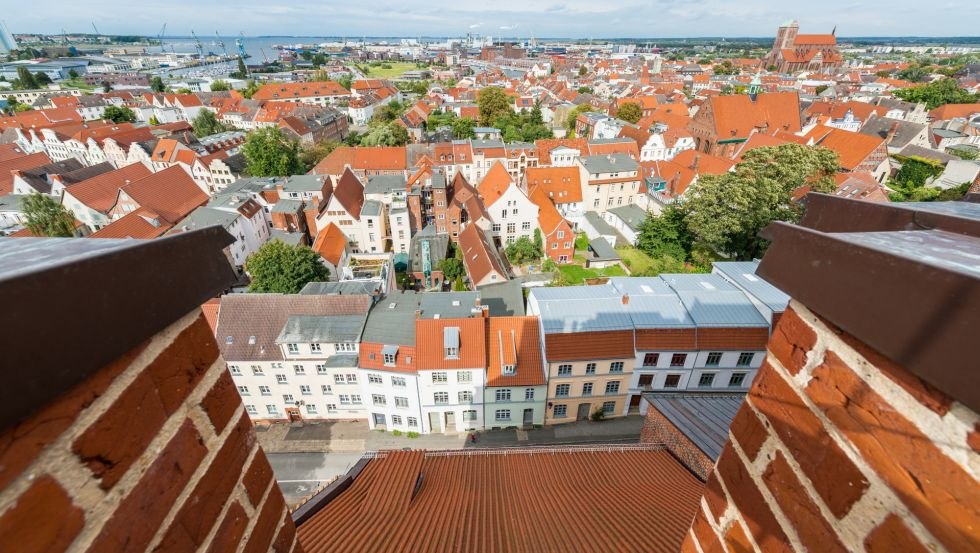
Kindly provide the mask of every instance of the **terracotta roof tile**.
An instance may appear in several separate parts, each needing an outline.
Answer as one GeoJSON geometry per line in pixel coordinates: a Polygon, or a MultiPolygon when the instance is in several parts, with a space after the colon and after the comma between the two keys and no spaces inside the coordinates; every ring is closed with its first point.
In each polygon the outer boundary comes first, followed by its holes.
{"type": "Polygon", "coordinates": [[[181,220],[197,207],[205,204],[209,198],[197,185],[186,171],[179,166],[173,166],[133,182],[121,189],[142,207],[151,209],[157,213],[165,220],[173,224],[181,220]]]}
{"type": "Polygon", "coordinates": [[[349,95],[350,91],[334,81],[319,81],[317,82],[281,83],[264,85],[253,95],[252,100],[278,100],[296,98],[324,96],[340,96],[349,95]]]}
{"type": "Polygon", "coordinates": [[[528,188],[539,187],[557,204],[582,202],[582,189],[580,179],[580,173],[578,167],[529,167],[526,171],[526,180],[528,188]]]}
{"type": "Polygon", "coordinates": [[[507,190],[513,182],[509,174],[500,161],[495,161],[479,185],[478,190],[486,207],[493,205],[507,190]]]}
{"type": "Polygon", "coordinates": [[[635,353],[634,346],[634,336],[632,330],[615,330],[611,331],[599,331],[564,333],[550,333],[545,335],[545,347],[546,357],[551,361],[568,361],[584,359],[616,359],[632,357],[635,353]]]}
{"type": "Polygon", "coordinates": [[[485,333],[486,318],[481,317],[456,319],[416,319],[417,366],[419,370],[478,369],[487,367],[485,333]],[[446,328],[457,328],[459,332],[459,349],[457,358],[447,359],[444,348],[444,337],[446,328]]]}
{"type": "Polygon", "coordinates": [[[507,278],[507,271],[503,266],[495,247],[485,231],[475,223],[471,223],[458,235],[459,247],[462,253],[464,265],[471,282],[476,286],[483,284],[484,279],[493,274],[501,275],[497,282],[504,282],[507,278]]]}
{"type": "Polygon", "coordinates": [[[545,384],[543,361],[541,355],[538,317],[525,316],[523,317],[491,317],[487,326],[487,355],[488,359],[487,376],[487,386],[533,386],[545,384]],[[514,374],[504,374],[502,368],[503,364],[516,365],[514,374]]]}
{"type": "Polygon", "coordinates": [[[66,192],[83,204],[90,208],[103,213],[108,212],[115,203],[119,190],[131,182],[150,176],[152,172],[141,163],[136,163],[78,182],[67,187],[66,192]]]}
{"type": "Polygon", "coordinates": [[[22,171],[49,164],[52,162],[45,152],[39,152],[37,153],[17,156],[0,162],[0,196],[10,194],[13,189],[13,178],[12,171],[22,171]]]}
{"type": "Polygon", "coordinates": [[[364,203],[364,186],[350,168],[347,168],[337,181],[333,194],[350,215],[359,220],[362,207],[364,203]]]}
{"type": "Polygon", "coordinates": [[[88,238],[124,238],[147,239],[159,237],[172,227],[172,223],[168,222],[151,209],[142,207],[127,214],[88,236],[88,238]]]}
{"type": "Polygon", "coordinates": [[[336,268],[339,264],[346,249],[347,243],[347,239],[343,232],[338,226],[331,222],[327,227],[320,231],[316,238],[312,249],[336,268]]]}

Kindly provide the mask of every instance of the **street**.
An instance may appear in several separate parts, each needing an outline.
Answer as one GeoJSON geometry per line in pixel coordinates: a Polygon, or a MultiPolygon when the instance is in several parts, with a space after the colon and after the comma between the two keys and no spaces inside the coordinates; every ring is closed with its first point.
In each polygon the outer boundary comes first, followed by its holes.
{"type": "Polygon", "coordinates": [[[321,484],[327,482],[344,473],[362,456],[358,453],[341,453],[306,452],[302,453],[268,453],[267,455],[287,504],[291,508],[314,492],[321,484]]]}

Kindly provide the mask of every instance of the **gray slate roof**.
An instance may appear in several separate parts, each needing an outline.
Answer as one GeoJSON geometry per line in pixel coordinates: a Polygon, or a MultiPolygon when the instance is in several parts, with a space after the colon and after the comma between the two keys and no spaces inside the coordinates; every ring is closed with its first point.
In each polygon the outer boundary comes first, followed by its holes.
{"type": "Polygon", "coordinates": [[[629,204],[608,209],[607,211],[613,214],[619,218],[632,230],[636,231],[647,215],[647,212],[635,205],[629,204]]]}
{"type": "Polygon", "coordinates": [[[295,315],[289,316],[282,330],[276,339],[276,343],[327,343],[358,342],[366,317],[366,313],[357,315],[295,315]]]}
{"type": "Polygon", "coordinates": [[[646,393],[642,396],[675,427],[706,455],[713,460],[717,460],[727,440],[731,423],[745,399],[745,394],[715,393],[702,394],[690,393],[646,393]]]}
{"type": "Polygon", "coordinates": [[[421,302],[422,294],[411,292],[399,291],[389,295],[375,305],[368,315],[366,323],[362,333],[362,342],[371,343],[407,345],[415,345],[415,326],[416,313],[421,302]]]}
{"type": "Polygon", "coordinates": [[[474,316],[473,310],[481,298],[481,293],[477,291],[458,291],[456,292],[436,292],[422,294],[421,307],[421,319],[441,318],[468,318],[474,316]]]}
{"type": "Polygon", "coordinates": [[[584,156],[579,158],[582,164],[590,174],[637,171],[640,165],[629,156],[625,154],[609,154],[607,155],[584,156]]]}
{"type": "Polygon", "coordinates": [[[404,192],[406,189],[406,178],[402,175],[373,175],[368,177],[364,192],[366,194],[385,194],[395,192],[404,192]]]}

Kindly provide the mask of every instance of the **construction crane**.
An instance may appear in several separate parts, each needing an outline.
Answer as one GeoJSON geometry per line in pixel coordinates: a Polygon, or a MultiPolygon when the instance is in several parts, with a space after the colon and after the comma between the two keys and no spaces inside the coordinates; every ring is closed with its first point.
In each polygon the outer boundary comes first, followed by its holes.
{"type": "Polygon", "coordinates": [[[221,48],[225,58],[227,58],[228,54],[225,43],[220,36],[216,30],[215,33],[217,40],[217,45],[221,48]]]}
{"type": "Polygon", "coordinates": [[[240,37],[236,39],[236,46],[238,50],[239,55],[243,60],[248,57],[245,51],[244,42],[245,36],[243,32],[240,32],[240,37]]]}
{"type": "Polygon", "coordinates": [[[102,35],[101,34],[100,32],[97,28],[93,20],[92,25],[92,26],[95,32],[97,38],[102,35]]]}
{"type": "Polygon", "coordinates": [[[198,54],[198,58],[203,61],[204,59],[204,49],[203,45],[196,35],[192,29],[191,34],[195,42],[195,48],[198,54]]]}

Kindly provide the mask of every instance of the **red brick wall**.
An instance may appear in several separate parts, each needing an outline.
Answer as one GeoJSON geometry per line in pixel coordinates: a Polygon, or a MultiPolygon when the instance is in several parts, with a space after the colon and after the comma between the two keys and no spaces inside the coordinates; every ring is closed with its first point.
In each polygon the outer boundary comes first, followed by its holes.
{"type": "Polygon", "coordinates": [[[713,468],[713,461],[705,454],[654,407],[650,405],[647,410],[640,436],[640,442],[646,444],[656,444],[665,446],[693,472],[704,481],[713,468]]]}
{"type": "Polygon", "coordinates": [[[763,551],[980,551],[980,487],[977,482],[979,416],[793,301],[773,332],[766,360],[730,430],[729,440],[708,482],[705,499],[684,545],[684,551],[706,550],[719,541],[731,551],[740,551],[753,544],[763,551]]]}
{"type": "Polygon", "coordinates": [[[243,542],[248,550],[300,551],[294,527],[263,451],[257,445],[254,433],[204,316],[197,310],[113,362],[36,414],[0,435],[0,549],[22,553],[72,551],[87,552],[198,551],[234,551],[243,542]]]}

